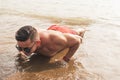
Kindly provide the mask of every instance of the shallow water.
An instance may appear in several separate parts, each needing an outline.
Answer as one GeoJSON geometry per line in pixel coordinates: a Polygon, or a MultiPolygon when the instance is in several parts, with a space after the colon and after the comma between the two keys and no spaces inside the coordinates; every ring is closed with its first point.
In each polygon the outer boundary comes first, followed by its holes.
{"type": "Polygon", "coordinates": [[[73,1],[67,0],[53,0],[49,2],[49,0],[39,1],[41,0],[11,0],[0,0],[0,38],[0,80],[6,79],[9,80],[120,80],[120,53],[120,31],[119,33],[120,27],[120,11],[119,0],[104,0],[77,0],[73,1]],[[33,56],[31,61],[22,65],[17,65],[16,60],[15,62],[15,57],[18,52],[15,48],[16,40],[15,42],[14,36],[15,32],[21,27],[28,24],[34,26],[38,28],[42,28],[46,29],[48,27],[52,24],[65,25],[75,29],[82,27],[86,28],[88,30],[85,34],[84,38],[83,43],[78,50],[69,64],[70,65],[66,68],[61,68],[58,66],[54,65],[54,60],[63,56],[67,50],[67,49],[54,57],[51,59],[49,59],[45,57],[37,56],[33,56]]]}

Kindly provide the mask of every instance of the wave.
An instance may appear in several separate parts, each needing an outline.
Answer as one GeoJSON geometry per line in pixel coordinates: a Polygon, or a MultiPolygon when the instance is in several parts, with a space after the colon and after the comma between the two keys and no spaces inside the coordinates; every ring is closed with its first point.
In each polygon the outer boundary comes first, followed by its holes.
{"type": "Polygon", "coordinates": [[[50,16],[46,15],[42,15],[37,13],[29,12],[25,12],[19,11],[8,9],[0,8],[0,15],[11,15],[20,16],[32,18],[39,19],[39,20],[42,19],[48,20],[55,23],[63,23],[69,25],[77,25],[82,26],[80,25],[86,26],[92,24],[90,23],[94,23],[93,22],[91,19],[79,17],[65,17],[65,18],[57,16],[52,16],[48,15],[50,16]]]}

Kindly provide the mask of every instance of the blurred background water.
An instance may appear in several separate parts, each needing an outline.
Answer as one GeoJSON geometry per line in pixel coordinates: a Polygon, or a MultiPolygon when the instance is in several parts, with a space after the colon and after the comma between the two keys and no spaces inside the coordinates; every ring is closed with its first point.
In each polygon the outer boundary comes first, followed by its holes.
{"type": "MultiPolygon", "coordinates": [[[[11,80],[65,80],[120,80],[120,26],[120,4],[119,6],[120,1],[118,0],[50,0],[0,0],[0,54],[0,80],[6,79],[11,80]],[[19,72],[16,67],[15,62],[15,55],[17,54],[17,50],[15,48],[16,40],[15,42],[14,36],[15,32],[21,27],[25,25],[31,25],[36,27],[45,29],[52,25],[52,24],[65,25],[75,29],[78,29],[82,27],[86,28],[88,30],[85,34],[84,40],[82,46],[81,44],[80,48],[73,57],[76,59],[68,65],[70,65],[71,66],[67,69],[63,68],[53,68],[56,67],[51,64],[47,64],[39,63],[44,66],[42,67],[43,66],[39,66],[36,68],[42,68],[39,70],[35,71],[35,70],[31,72],[27,71],[19,72]]],[[[34,67],[30,69],[35,69],[36,67],[34,67]]]]}

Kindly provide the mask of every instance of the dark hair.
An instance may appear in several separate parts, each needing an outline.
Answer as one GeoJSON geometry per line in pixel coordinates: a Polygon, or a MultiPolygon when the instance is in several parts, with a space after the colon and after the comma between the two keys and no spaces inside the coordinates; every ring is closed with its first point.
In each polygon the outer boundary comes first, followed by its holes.
{"type": "Polygon", "coordinates": [[[29,25],[27,25],[22,27],[16,32],[15,37],[15,39],[18,41],[25,41],[29,39],[29,37],[32,41],[33,40],[37,32],[37,30],[33,27],[29,25]]]}

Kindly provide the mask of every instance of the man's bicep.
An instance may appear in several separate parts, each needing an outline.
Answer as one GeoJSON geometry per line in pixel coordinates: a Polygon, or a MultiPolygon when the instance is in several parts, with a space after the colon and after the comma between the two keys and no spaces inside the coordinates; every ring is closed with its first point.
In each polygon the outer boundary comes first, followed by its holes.
{"type": "Polygon", "coordinates": [[[79,37],[80,36],[70,34],[66,35],[66,36],[68,47],[71,47],[75,45],[80,43],[80,41],[79,37]]]}

